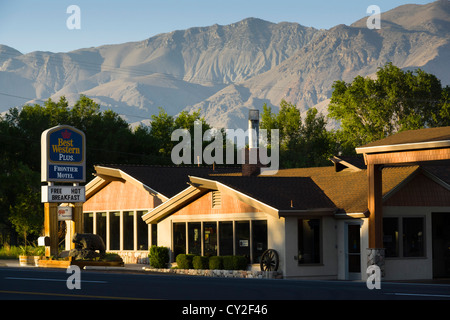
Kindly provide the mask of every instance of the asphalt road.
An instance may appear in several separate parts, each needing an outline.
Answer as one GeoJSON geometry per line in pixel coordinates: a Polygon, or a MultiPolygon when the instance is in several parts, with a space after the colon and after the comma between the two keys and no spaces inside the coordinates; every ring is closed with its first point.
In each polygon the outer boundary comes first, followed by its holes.
{"type": "Polygon", "coordinates": [[[0,300],[42,299],[46,300],[65,299],[88,299],[127,300],[131,299],[200,301],[209,300],[235,301],[242,300],[252,301],[295,300],[403,300],[407,299],[422,300],[450,300],[450,284],[381,283],[381,289],[368,289],[365,282],[302,280],[213,278],[193,276],[125,273],[90,271],[81,271],[78,279],[79,289],[75,288],[69,289],[76,283],[75,274],[67,273],[65,269],[48,269],[0,267],[0,300]]]}

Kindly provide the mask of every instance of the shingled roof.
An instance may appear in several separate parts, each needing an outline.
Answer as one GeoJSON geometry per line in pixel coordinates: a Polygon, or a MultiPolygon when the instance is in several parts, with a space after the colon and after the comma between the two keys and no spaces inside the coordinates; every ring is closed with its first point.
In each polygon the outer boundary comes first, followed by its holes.
{"type": "MultiPolygon", "coordinates": [[[[236,189],[256,199],[271,205],[280,210],[290,210],[290,200],[293,200],[293,207],[300,210],[326,208],[335,208],[346,213],[364,213],[367,209],[367,201],[368,187],[366,170],[336,172],[334,167],[318,167],[314,168],[307,168],[285,169],[279,170],[277,174],[272,176],[243,177],[235,173],[210,175],[210,179],[217,181],[236,189]]],[[[391,167],[383,169],[383,196],[391,191],[420,167],[416,166],[409,166],[407,167],[391,167]]]]}
{"type": "Polygon", "coordinates": [[[114,164],[110,165],[101,165],[110,168],[118,169],[122,171],[167,197],[170,198],[188,187],[188,176],[193,175],[201,177],[206,177],[212,174],[240,172],[241,168],[235,168],[204,166],[169,166],[121,165],[114,164]]]}

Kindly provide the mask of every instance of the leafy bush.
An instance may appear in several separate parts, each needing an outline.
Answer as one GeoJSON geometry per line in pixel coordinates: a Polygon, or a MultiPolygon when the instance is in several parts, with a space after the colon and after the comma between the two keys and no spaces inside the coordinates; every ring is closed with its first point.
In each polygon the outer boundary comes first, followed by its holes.
{"type": "Polygon", "coordinates": [[[196,269],[208,269],[209,267],[209,259],[211,258],[204,256],[195,256],[193,259],[193,268],[196,269]]]}
{"type": "Polygon", "coordinates": [[[193,264],[192,262],[195,255],[191,254],[180,254],[176,256],[176,260],[178,268],[181,269],[191,269],[193,268],[193,264]]]}
{"type": "Polygon", "coordinates": [[[161,246],[157,246],[153,245],[155,246],[151,246],[149,254],[149,263],[152,267],[157,268],[165,268],[169,262],[169,249],[166,247],[161,246]]]}
{"type": "Polygon", "coordinates": [[[247,258],[243,256],[224,256],[223,259],[223,268],[226,270],[246,270],[248,262],[247,263],[247,258]]]}
{"type": "Polygon", "coordinates": [[[219,270],[223,269],[223,265],[222,258],[224,257],[218,256],[211,256],[209,259],[209,269],[212,270],[219,270]]]}

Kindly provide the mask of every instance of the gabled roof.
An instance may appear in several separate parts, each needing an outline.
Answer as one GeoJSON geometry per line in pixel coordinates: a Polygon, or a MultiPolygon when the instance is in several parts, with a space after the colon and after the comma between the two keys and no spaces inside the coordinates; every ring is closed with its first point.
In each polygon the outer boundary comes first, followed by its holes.
{"type": "Polygon", "coordinates": [[[134,165],[119,165],[114,164],[110,165],[105,165],[95,166],[97,176],[109,179],[112,177],[137,181],[149,191],[158,195],[166,200],[174,196],[186,188],[189,175],[206,176],[212,173],[226,173],[240,171],[240,168],[226,168],[214,167],[176,166],[156,166],[134,165]]]}
{"type": "Polygon", "coordinates": [[[383,139],[367,144],[356,149],[356,153],[370,153],[385,152],[407,150],[412,150],[436,148],[450,147],[450,126],[445,127],[430,128],[415,130],[410,130],[397,133],[383,139]]]}

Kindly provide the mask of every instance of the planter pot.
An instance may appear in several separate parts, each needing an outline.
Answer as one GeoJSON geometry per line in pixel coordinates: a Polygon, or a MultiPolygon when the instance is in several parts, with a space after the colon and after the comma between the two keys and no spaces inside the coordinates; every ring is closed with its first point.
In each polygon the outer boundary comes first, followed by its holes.
{"type": "Polygon", "coordinates": [[[35,266],[35,263],[34,256],[28,256],[20,255],[19,258],[19,265],[22,266],[35,266]]]}
{"type": "Polygon", "coordinates": [[[71,264],[71,260],[49,260],[41,259],[39,260],[38,261],[38,265],[39,267],[50,268],[68,268],[71,264]]]}

